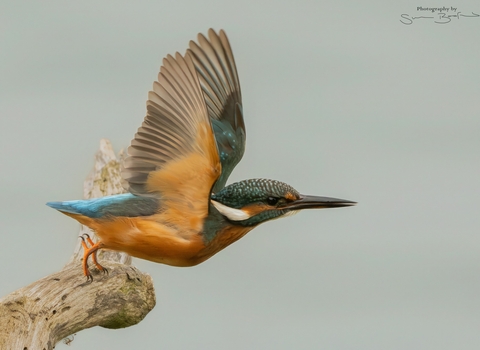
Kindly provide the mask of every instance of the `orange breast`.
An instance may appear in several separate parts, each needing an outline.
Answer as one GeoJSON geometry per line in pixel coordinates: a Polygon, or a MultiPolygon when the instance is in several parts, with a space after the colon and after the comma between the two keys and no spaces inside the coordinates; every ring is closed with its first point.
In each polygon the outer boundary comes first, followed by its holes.
{"type": "Polygon", "coordinates": [[[235,242],[241,238],[249,232],[253,228],[251,227],[231,226],[218,233],[214,239],[211,242],[198,252],[195,259],[198,259],[198,263],[202,262],[208,259],[218,252],[222,250],[231,244],[235,242]]]}
{"type": "Polygon", "coordinates": [[[208,259],[220,251],[241,238],[250,231],[252,227],[228,227],[217,235],[212,241],[205,245],[200,232],[185,230],[178,230],[175,225],[166,225],[158,221],[159,216],[145,217],[118,217],[107,219],[95,219],[75,214],[65,213],[78,221],[94,230],[97,234],[102,245],[102,249],[108,249],[125,252],[132,256],[159,263],[175,266],[194,266],[208,259]]]}

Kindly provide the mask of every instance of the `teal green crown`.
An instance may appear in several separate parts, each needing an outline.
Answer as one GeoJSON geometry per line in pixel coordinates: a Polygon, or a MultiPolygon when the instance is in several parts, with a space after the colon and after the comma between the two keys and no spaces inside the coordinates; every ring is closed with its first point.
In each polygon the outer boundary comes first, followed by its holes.
{"type": "Polygon", "coordinates": [[[266,204],[273,205],[280,200],[285,198],[286,195],[292,195],[298,199],[301,195],[291,186],[285,183],[276,180],[264,179],[249,179],[234,183],[226,187],[219,192],[211,196],[212,199],[229,207],[239,209],[245,207],[246,205],[258,202],[265,202],[266,204]]]}

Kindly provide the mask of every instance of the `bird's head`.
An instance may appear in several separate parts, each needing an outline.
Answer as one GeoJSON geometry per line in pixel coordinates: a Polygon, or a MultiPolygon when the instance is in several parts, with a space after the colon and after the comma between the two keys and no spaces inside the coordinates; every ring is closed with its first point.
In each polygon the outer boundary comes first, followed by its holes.
{"type": "Polygon", "coordinates": [[[249,179],[229,185],[211,196],[211,201],[214,207],[227,219],[234,224],[244,226],[255,226],[263,222],[281,217],[289,214],[293,214],[302,209],[316,209],[342,207],[355,205],[355,202],[334,198],[303,195],[289,185],[279,181],[266,179],[249,179]]]}

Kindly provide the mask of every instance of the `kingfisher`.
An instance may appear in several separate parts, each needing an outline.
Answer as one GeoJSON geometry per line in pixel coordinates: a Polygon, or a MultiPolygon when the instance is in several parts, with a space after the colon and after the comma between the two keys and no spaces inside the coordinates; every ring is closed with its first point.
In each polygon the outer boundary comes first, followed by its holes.
{"type": "Polygon", "coordinates": [[[146,116],[129,147],[121,168],[122,177],[127,193],[94,199],[52,202],[46,204],[92,229],[98,237],[96,244],[88,237],[82,241],[84,252],[82,265],[83,273],[89,281],[93,280],[87,261],[89,256],[100,271],[107,270],[96,261],[98,249],[121,251],[138,258],[174,266],[185,267],[197,265],[241,238],[261,223],[286,216],[303,209],[348,207],[357,204],[347,200],[301,194],[287,183],[266,179],[250,179],[226,185],[227,179],[244,154],[246,134],[240,85],[233,53],[225,32],[209,29],[207,37],[199,33],[197,42],[191,41],[185,54],[168,55],[163,61],[160,71],[146,102],[146,116]]]}

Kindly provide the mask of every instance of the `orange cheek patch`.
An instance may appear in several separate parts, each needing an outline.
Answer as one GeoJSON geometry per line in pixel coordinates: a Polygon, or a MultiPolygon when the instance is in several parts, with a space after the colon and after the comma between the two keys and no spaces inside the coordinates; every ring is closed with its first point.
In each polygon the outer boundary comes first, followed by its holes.
{"type": "Polygon", "coordinates": [[[256,204],[251,204],[241,209],[245,212],[251,217],[256,215],[262,212],[273,208],[262,203],[254,203],[256,204]]]}
{"type": "Polygon", "coordinates": [[[285,198],[290,201],[294,201],[298,199],[298,197],[292,193],[291,192],[287,192],[285,195],[285,198]]]}

